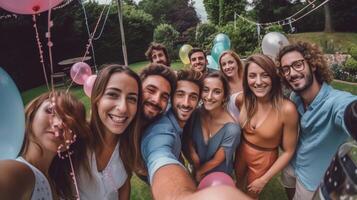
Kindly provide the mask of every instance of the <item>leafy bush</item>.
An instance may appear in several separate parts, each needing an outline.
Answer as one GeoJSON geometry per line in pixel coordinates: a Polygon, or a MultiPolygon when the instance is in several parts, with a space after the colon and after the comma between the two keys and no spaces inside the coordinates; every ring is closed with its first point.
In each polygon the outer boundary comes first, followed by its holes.
{"type": "Polygon", "coordinates": [[[349,50],[349,54],[356,60],[357,60],[357,45],[352,45],[349,50]]]}
{"type": "Polygon", "coordinates": [[[179,36],[179,32],[174,29],[172,25],[166,24],[161,24],[157,26],[154,31],[154,41],[165,45],[168,51],[169,55],[172,59],[175,59],[177,56],[177,50],[176,50],[174,45],[179,36]]]}
{"type": "Polygon", "coordinates": [[[324,39],[325,40],[320,40],[320,44],[322,49],[323,49],[324,53],[329,54],[334,54],[335,52],[339,52],[341,51],[341,47],[335,45],[334,41],[331,38],[330,40],[324,39]]]}
{"type": "Polygon", "coordinates": [[[214,38],[217,33],[218,29],[217,28],[214,24],[210,23],[203,23],[198,26],[196,34],[196,41],[197,47],[207,50],[212,48],[212,42],[214,38]]]}
{"type": "Polygon", "coordinates": [[[347,70],[346,67],[339,65],[335,63],[336,64],[332,64],[331,69],[333,73],[335,79],[346,81],[353,82],[357,82],[357,74],[355,71],[354,73],[350,71],[347,70]]]}
{"type": "Polygon", "coordinates": [[[351,57],[347,59],[344,67],[345,70],[353,74],[353,73],[356,74],[357,74],[357,60],[356,60],[352,57],[351,57]]]}

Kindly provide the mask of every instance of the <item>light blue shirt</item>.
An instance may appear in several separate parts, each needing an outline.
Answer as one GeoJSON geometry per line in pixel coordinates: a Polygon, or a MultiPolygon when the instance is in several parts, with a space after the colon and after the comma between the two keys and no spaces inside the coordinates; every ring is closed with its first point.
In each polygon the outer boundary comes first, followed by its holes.
{"type": "Polygon", "coordinates": [[[179,162],[179,158],[181,150],[181,143],[182,129],[179,125],[175,117],[172,109],[170,109],[160,118],[152,124],[145,130],[143,138],[141,145],[141,150],[143,158],[148,170],[150,184],[152,184],[152,180],[155,173],[158,169],[166,165],[173,164],[184,166],[179,162]]]}
{"type": "Polygon", "coordinates": [[[295,103],[300,116],[300,127],[299,140],[296,151],[291,163],[300,182],[310,191],[315,191],[320,183],[326,170],[338,148],[342,143],[346,141],[349,136],[348,131],[344,123],[344,112],[348,104],[357,98],[357,97],[349,93],[333,89],[333,88],[324,82],[318,94],[310,105],[305,110],[303,100],[293,92],[291,98],[295,103]]]}

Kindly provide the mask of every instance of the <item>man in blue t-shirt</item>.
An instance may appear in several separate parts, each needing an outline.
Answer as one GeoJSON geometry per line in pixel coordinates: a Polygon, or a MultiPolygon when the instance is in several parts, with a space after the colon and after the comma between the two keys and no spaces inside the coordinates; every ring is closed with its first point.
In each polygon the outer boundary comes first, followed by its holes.
{"type": "Polygon", "coordinates": [[[278,70],[285,82],[293,91],[291,95],[291,100],[296,104],[300,117],[300,125],[299,140],[295,154],[289,165],[282,173],[282,180],[283,184],[286,189],[289,199],[300,200],[300,199],[307,200],[312,199],[314,193],[323,177],[323,175],[332,159],[339,146],[346,141],[356,128],[357,120],[357,116],[352,113],[357,111],[357,97],[349,93],[333,89],[329,84],[333,79],[332,74],[324,58],[322,53],[317,46],[304,42],[299,42],[285,47],[279,52],[278,58],[279,64],[278,70]]]}

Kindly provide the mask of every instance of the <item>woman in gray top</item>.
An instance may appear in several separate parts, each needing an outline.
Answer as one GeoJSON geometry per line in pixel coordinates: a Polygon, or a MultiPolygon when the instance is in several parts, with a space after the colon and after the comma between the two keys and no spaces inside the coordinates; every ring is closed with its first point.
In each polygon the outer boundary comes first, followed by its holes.
{"type": "Polygon", "coordinates": [[[192,129],[188,142],[189,158],[192,162],[194,169],[196,181],[200,181],[205,175],[212,172],[219,171],[224,172],[230,175],[232,171],[233,153],[239,143],[241,134],[240,127],[233,119],[226,109],[226,104],[229,97],[229,86],[225,77],[220,72],[214,72],[206,76],[204,80],[204,86],[202,92],[203,105],[198,110],[196,114],[193,118],[192,129]]]}

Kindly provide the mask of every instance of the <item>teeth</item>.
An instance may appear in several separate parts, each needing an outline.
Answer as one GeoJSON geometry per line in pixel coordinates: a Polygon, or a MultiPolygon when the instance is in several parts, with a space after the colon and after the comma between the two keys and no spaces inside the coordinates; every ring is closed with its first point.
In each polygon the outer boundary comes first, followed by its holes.
{"type": "Polygon", "coordinates": [[[127,118],[128,117],[122,117],[113,115],[109,115],[112,120],[117,123],[124,123],[127,118]]]}

